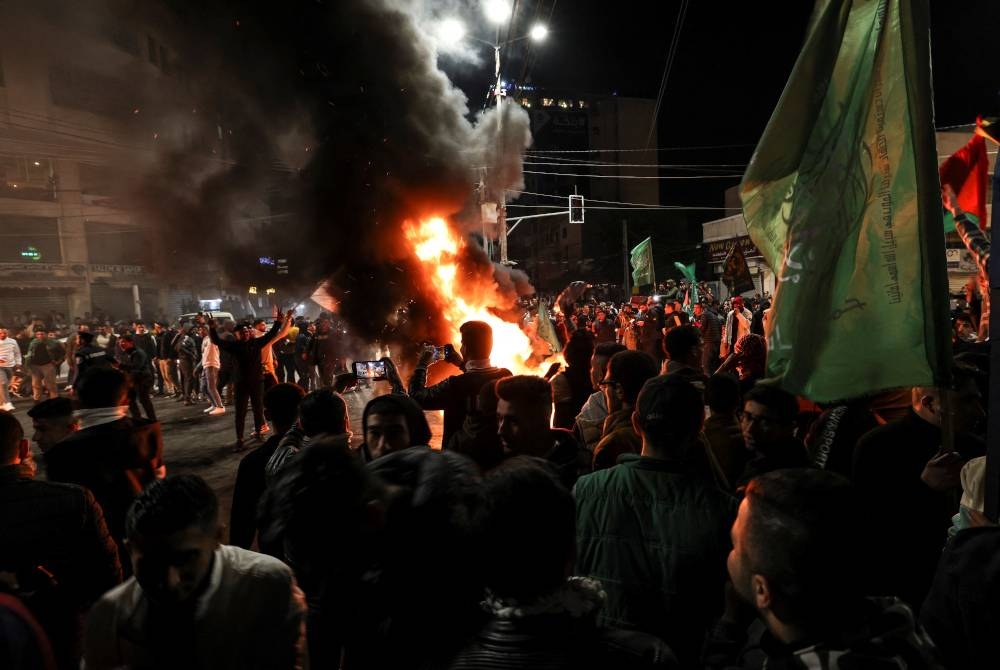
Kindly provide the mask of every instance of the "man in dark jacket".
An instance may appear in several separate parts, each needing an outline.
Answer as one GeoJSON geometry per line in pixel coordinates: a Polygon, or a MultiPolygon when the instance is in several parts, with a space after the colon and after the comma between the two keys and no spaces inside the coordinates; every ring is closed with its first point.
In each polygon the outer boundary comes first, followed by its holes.
{"type": "Polygon", "coordinates": [[[248,401],[252,407],[254,422],[254,437],[259,438],[268,430],[264,421],[262,397],[263,389],[262,384],[263,372],[262,351],[286,335],[291,326],[293,310],[289,310],[286,315],[277,318],[268,333],[261,337],[254,337],[249,326],[237,329],[237,338],[232,341],[222,339],[217,332],[214,319],[209,321],[210,328],[209,333],[212,343],[233,356],[236,405],[235,418],[236,442],[232,449],[238,452],[244,449],[244,434],[248,401]]]}
{"type": "Polygon", "coordinates": [[[596,617],[603,603],[600,584],[588,579],[570,577],[575,549],[575,507],[573,497],[539,460],[520,457],[509,460],[489,475],[485,483],[487,504],[483,527],[486,586],[488,590],[484,605],[491,617],[474,638],[448,665],[451,670],[537,668],[626,669],[679,667],[673,653],[660,639],[644,633],[598,626],[596,617]]]}
{"type": "Polygon", "coordinates": [[[172,345],[177,362],[180,378],[183,401],[185,405],[193,405],[192,394],[198,392],[194,373],[200,354],[200,349],[192,336],[194,328],[188,329],[181,323],[172,345]]]}
{"type": "Polygon", "coordinates": [[[409,383],[408,395],[425,410],[444,410],[444,420],[442,444],[446,449],[453,435],[462,429],[466,415],[475,410],[477,397],[483,386],[511,374],[509,370],[492,366],[490,360],[493,344],[493,334],[490,325],[479,321],[469,321],[460,326],[462,341],[460,355],[452,354],[447,361],[463,370],[463,374],[448,378],[432,386],[427,386],[427,369],[434,357],[434,347],[424,347],[409,383]]]}
{"type": "Polygon", "coordinates": [[[711,376],[719,366],[719,353],[722,337],[722,323],[713,305],[703,301],[694,306],[694,313],[703,337],[702,362],[702,367],[705,375],[711,376]]]}
{"type": "Polygon", "coordinates": [[[775,387],[757,384],[744,396],[743,409],[740,415],[741,428],[746,446],[751,452],[751,456],[738,483],[741,487],[754,477],[777,469],[810,467],[811,463],[804,445],[795,435],[795,422],[798,415],[798,402],[794,395],[775,387]]]}
{"type": "Polygon", "coordinates": [[[156,363],[160,369],[164,393],[169,396],[174,396],[180,392],[180,385],[177,376],[176,354],[173,348],[174,339],[178,332],[158,322],[153,325],[156,338],[156,363]]]}
{"type": "Polygon", "coordinates": [[[18,593],[38,620],[52,643],[60,668],[79,668],[82,614],[102,593],[121,582],[121,568],[116,547],[109,534],[100,508],[89,491],[78,486],[33,480],[19,466],[30,458],[29,446],[18,421],[9,413],[0,410],[0,572],[16,575],[18,593]]]}
{"type": "Polygon", "coordinates": [[[878,427],[859,440],[854,455],[853,480],[869,511],[892,522],[869,524],[871,594],[899,596],[917,612],[931,584],[955,509],[955,498],[960,486],[960,470],[965,460],[985,453],[985,445],[967,432],[983,414],[979,393],[974,377],[957,365],[953,372],[954,389],[914,388],[911,395],[911,412],[903,418],[878,427]],[[957,452],[948,453],[943,448],[941,425],[943,412],[941,398],[943,392],[949,393],[954,414],[955,444],[957,452]]]}
{"type": "Polygon", "coordinates": [[[590,453],[582,447],[570,431],[549,427],[549,419],[552,414],[552,392],[550,383],[544,378],[525,375],[519,375],[501,379],[496,383],[498,432],[506,458],[520,455],[541,458],[552,464],[564,486],[571,489],[580,476],[590,471],[590,453]]]}
{"type": "Polygon", "coordinates": [[[640,454],[642,441],[633,425],[632,416],[640,391],[648,380],[657,376],[658,368],[655,360],[643,351],[625,351],[614,355],[608,363],[606,375],[599,383],[604,392],[608,415],[603,424],[601,439],[595,444],[592,462],[593,468],[597,470],[614,466],[623,454],[640,454]]]}
{"type": "Polygon", "coordinates": [[[229,544],[247,549],[251,549],[258,530],[257,515],[258,505],[266,490],[265,467],[275,451],[281,439],[295,424],[300,403],[305,394],[302,388],[292,383],[281,383],[269,389],[263,396],[264,414],[273,427],[272,435],[260,446],[243,457],[239,465],[233,494],[229,530],[229,544]]]}
{"type": "Polygon", "coordinates": [[[769,668],[843,670],[878,668],[939,669],[929,638],[914,624],[912,611],[895,598],[865,598],[858,567],[871,555],[856,531],[862,520],[850,482],[834,473],[815,469],[786,469],[768,473],[751,481],[732,529],[733,546],[727,562],[733,588],[727,596],[726,612],[707,638],[703,665],[708,668],[769,668]],[[749,605],[757,619],[747,627],[747,619],[740,614],[741,602],[749,605]]]}
{"type": "Polygon", "coordinates": [[[71,387],[90,369],[94,367],[109,367],[113,364],[114,358],[109,356],[105,348],[93,344],[94,335],[89,332],[81,331],[78,335],[80,346],[74,354],[75,362],[74,376],[70,379],[71,387]]]}
{"type": "Polygon", "coordinates": [[[1000,528],[992,526],[968,528],[959,532],[942,558],[932,585],[920,613],[920,622],[934,642],[947,666],[953,668],[984,670],[1000,666],[1000,653],[997,646],[997,632],[1000,626],[1000,528]]]}
{"type": "Polygon", "coordinates": [[[133,335],[126,333],[119,338],[119,351],[118,360],[119,368],[128,375],[131,382],[129,392],[129,406],[132,417],[141,418],[139,407],[141,405],[150,421],[157,421],[155,410],[151,398],[153,379],[150,364],[145,352],[136,346],[133,335]]]}
{"type": "Polygon", "coordinates": [[[103,511],[113,538],[123,549],[125,515],[133,499],[145,485],[165,475],[162,453],[163,446],[159,423],[127,417],[128,380],[123,372],[112,368],[96,368],[87,372],[75,385],[79,410],[80,429],[51,448],[44,456],[48,480],[76,484],[90,489],[103,511]]]}
{"type": "Polygon", "coordinates": [[[607,624],[663,636],[685,668],[696,663],[704,634],[721,609],[726,556],[730,548],[729,532],[736,510],[736,500],[716,487],[709,477],[696,475],[686,465],[690,452],[700,448],[699,437],[705,415],[702,395],[691,383],[673,374],[651,378],[640,392],[633,421],[642,438],[642,457],[625,456],[619,465],[580,478],[574,491],[577,504],[577,573],[599,580],[609,596],[601,620],[607,624]]]}

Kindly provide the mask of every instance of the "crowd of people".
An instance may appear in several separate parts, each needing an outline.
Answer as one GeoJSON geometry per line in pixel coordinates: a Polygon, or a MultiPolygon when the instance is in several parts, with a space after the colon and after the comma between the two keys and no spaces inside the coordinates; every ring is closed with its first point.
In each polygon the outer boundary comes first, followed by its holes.
{"type": "Polygon", "coordinates": [[[213,416],[226,413],[226,407],[235,407],[237,439],[233,449],[244,449],[243,430],[248,402],[253,410],[255,437],[267,433],[261,403],[262,391],[282,381],[294,381],[307,390],[332,385],[335,375],[345,370],[345,332],[332,314],[322,312],[315,321],[283,315],[273,321],[277,326],[273,331],[264,318],[248,318],[238,322],[228,319],[218,323],[201,314],[189,320],[144,322],[88,323],[80,319],[70,328],[61,314],[40,315],[27,313],[8,328],[0,324],[0,410],[15,411],[14,399],[30,400],[34,403],[58,397],[64,392],[73,395],[75,382],[91,367],[118,367],[130,377],[129,405],[133,417],[157,420],[151,397],[167,397],[188,405],[204,404],[203,412],[213,416]],[[249,342],[254,342],[253,364],[242,351],[249,342]],[[65,387],[58,388],[64,372],[65,387]]]}
{"type": "MultiPolygon", "coordinates": [[[[328,316],[306,326],[287,313],[268,323],[220,324],[206,318],[182,327],[136,324],[101,341],[84,329],[69,352],[72,396],[39,394],[29,412],[42,462],[37,465],[16,416],[0,411],[0,654],[15,667],[162,668],[840,668],[988,668],[999,662],[991,634],[1000,618],[996,561],[1000,531],[984,514],[984,374],[982,346],[973,342],[955,358],[953,388],[912,388],[820,407],[763,381],[768,296],[718,304],[708,294],[689,312],[678,302],[657,297],[619,307],[583,300],[555,314],[562,360],[540,375],[516,375],[492,361],[493,330],[484,322],[462,324],[460,347],[443,350],[460,374],[430,384],[428,371],[442,357],[439,347],[423,347],[406,382],[390,358],[383,359],[391,392],[370,399],[359,418],[351,415],[336,374],[341,365],[328,316]],[[239,461],[229,519],[221,518],[217,494],[197,475],[167,475],[162,436],[149,396],[156,391],[193,404],[203,393],[213,414],[235,403],[238,449],[249,404],[259,445],[239,461]],[[428,410],[444,410],[441,448],[432,448],[428,410]],[[955,446],[942,433],[944,405],[954,409],[955,446]]],[[[0,359],[13,357],[0,330],[0,359]]]]}

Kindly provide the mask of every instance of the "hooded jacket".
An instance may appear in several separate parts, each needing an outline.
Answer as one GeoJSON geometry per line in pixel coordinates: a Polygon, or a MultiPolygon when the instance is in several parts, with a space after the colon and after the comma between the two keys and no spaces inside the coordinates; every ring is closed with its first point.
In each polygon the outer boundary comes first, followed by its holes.
{"type": "Polygon", "coordinates": [[[120,544],[124,537],[125,516],[133,500],[143,487],[164,474],[162,432],[158,422],[127,417],[79,430],[52,447],[43,456],[49,481],[77,484],[90,490],[103,510],[111,536],[120,544]]]}

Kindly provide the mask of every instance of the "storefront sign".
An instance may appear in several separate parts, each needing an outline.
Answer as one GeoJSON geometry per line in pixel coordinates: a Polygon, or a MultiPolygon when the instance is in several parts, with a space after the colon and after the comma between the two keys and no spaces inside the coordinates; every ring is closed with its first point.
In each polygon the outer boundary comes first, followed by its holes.
{"type": "Polygon", "coordinates": [[[98,273],[124,275],[138,275],[143,273],[143,266],[131,265],[105,264],[90,264],[90,271],[93,273],[98,273]]]}
{"type": "Polygon", "coordinates": [[[0,275],[6,275],[4,276],[25,274],[38,275],[66,274],[67,270],[67,266],[62,264],[37,262],[30,262],[28,263],[0,263],[0,275]]]}
{"type": "Polygon", "coordinates": [[[763,258],[762,254],[753,243],[749,236],[741,236],[741,237],[715,241],[704,243],[707,259],[709,263],[720,263],[724,262],[734,244],[740,244],[745,258],[749,259],[754,258],[763,258]]]}

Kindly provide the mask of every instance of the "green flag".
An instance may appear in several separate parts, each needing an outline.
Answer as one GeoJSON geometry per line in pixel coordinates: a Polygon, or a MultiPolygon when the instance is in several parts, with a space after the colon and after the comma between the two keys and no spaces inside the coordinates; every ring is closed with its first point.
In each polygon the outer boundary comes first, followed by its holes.
{"type": "Polygon", "coordinates": [[[654,285],[655,281],[651,241],[649,236],[632,249],[630,254],[631,258],[632,274],[633,282],[635,286],[654,285]]]}
{"type": "Polygon", "coordinates": [[[561,351],[561,346],[548,313],[548,309],[543,301],[539,301],[537,314],[536,329],[537,336],[546,342],[550,346],[552,353],[557,353],[561,351]]]}
{"type": "Polygon", "coordinates": [[[896,387],[947,383],[951,358],[944,242],[932,108],[927,0],[817,0],[801,54],[743,178],[741,193],[749,234],[777,276],[777,287],[768,328],[768,371],[786,390],[819,401],[831,401],[896,387]]]}

